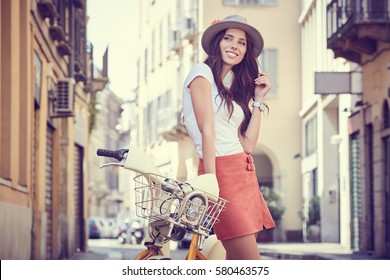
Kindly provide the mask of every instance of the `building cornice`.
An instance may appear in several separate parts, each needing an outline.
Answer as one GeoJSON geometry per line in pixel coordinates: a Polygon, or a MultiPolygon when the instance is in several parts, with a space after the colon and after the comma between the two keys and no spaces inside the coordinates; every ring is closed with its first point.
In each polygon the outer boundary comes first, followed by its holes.
{"type": "Polygon", "coordinates": [[[306,18],[309,14],[309,13],[313,7],[316,1],[317,0],[310,0],[310,2],[306,5],[305,6],[301,13],[301,15],[299,17],[298,21],[301,25],[302,23],[306,18]]]}

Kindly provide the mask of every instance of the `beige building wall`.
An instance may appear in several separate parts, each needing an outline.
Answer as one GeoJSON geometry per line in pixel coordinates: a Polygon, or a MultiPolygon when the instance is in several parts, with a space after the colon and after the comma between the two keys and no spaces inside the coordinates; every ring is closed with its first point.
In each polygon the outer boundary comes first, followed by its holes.
{"type": "MultiPolygon", "coordinates": [[[[321,199],[321,224],[320,241],[325,242],[337,242],[349,249],[351,240],[350,217],[350,164],[348,122],[348,118],[353,110],[355,102],[361,98],[357,95],[346,94],[334,95],[323,95],[315,94],[315,72],[337,72],[360,71],[358,66],[341,58],[335,59],[332,51],[327,48],[327,20],[326,7],[328,0],[306,0],[299,19],[302,31],[302,99],[300,115],[302,119],[302,164],[301,169],[303,181],[303,214],[307,218],[310,197],[317,194],[321,199]],[[307,154],[307,150],[310,145],[306,140],[315,142],[315,152],[307,154]],[[314,121],[315,123],[315,131],[313,136],[306,128],[314,121]],[[315,137],[314,141],[311,137],[315,137]]],[[[312,241],[306,234],[306,222],[304,222],[305,241],[312,241]]]]}
{"type": "MultiPolygon", "coordinates": [[[[72,147],[78,142],[84,148],[88,148],[88,115],[87,110],[88,96],[84,91],[84,85],[81,81],[75,86],[76,104],[75,114],[80,113],[80,120],[85,126],[81,127],[82,136],[76,139],[79,134],[73,129],[80,126],[72,117],[62,118],[51,118],[49,97],[50,81],[57,82],[68,75],[68,58],[61,55],[57,48],[59,42],[52,39],[49,30],[51,25],[48,19],[43,19],[37,5],[42,1],[26,1],[0,0],[0,34],[1,38],[0,57],[0,123],[0,213],[0,248],[0,259],[55,259],[71,256],[77,249],[86,250],[85,211],[81,208],[78,240],[81,244],[75,245],[76,235],[74,218],[75,214],[73,190],[75,183],[73,171],[75,167],[72,147]],[[38,59],[42,70],[35,69],[38,59]],[[51,127],[51,133],[47,127],[51,127]]],[[[88,173],[84,172],[82,185],[86,186],[88,173]]],[[[84,167],[88,164],[84,161],[80,164],[84,167]]]]}
{"type": "Polygon", "coordinates": [[[386,138],[388,146],[390,134],[389,128],[385,129],[385,122],[389,123],[389,115],[385,121],[384,110],[384,103],[387,102],[388,109],[390,104],[389,87],[390,89],[389,68],[390,55],[389,48],[390,44],[378,42],[377,57],[367,56],[363,59],[367,61],[374,60],[370,63],[366,63],[363,67],[363,101],[365,105],[360,113],[361,113],[360,134],[368,134],[363,125],[371,124],[373,128],[373,145],[370,151],[366,141],[362,143],[362,172],[361,176],[364,195],[362,198],[363,213],[371,218],[361,221],[362,232],[361,239],[361,249],[365,251],[374,251],[375,255],[390,258],[390,243],[389,234],[390,230],[389,205],[389,180],[384,178],[389,175],[389,170],[384,170],[384,162],[387,156],[384,147],[384,142],[386,138]],[[369,154],[373,159],[372,166],[369,165],[369,154]],[[372,212],[368,209],[372,207],[372,212]],[[373,240],[371,245],[370,239],[373,240]],[[368,221],[371,220],[372,224],[368,221]]]}
{"type": "Polygon", "coordinates": [[[164,175],[183,180],[187,179],[187,170],[178,162],[184,162],[180,152],[181,142],[187,140],[177,134],[175,129],[181,108],[181,101],[182,87],[185,76],[189,71],[196,60],[197,53],[193,45],[195,30],[190,31],[185,28],[186,24],[185,18],[189,17],[196,21],[196,1],[192,0],[180,1],[171,0],[167,1],[140,1],[140,42],[139,51],[140,55],[139,66],[139,84],[137,100],[139,121],[138,142],[140,146],[147,150],[164,175]]]}
{"type": "Polygon", "coordinates": [[[358,2],[344,1],[333,1],[329,3],[328,10],[329,25],[328,45],[335,55],[359,64],[362,75],[362,98],[351,109],[348,128],[350,141],[351,167],[350,179],[351,199],[351,249],[363,253],[374,254],[378,257],[390,258],[390,182],[388,174],[390,158],[389,148],[390,144],[389,85],[388,65],[389,57],[389,38],[388,27],[389,1],[373,1],[363,0],[358,2]],[[361,25],[362,19],[365,24],[361,25]]]}

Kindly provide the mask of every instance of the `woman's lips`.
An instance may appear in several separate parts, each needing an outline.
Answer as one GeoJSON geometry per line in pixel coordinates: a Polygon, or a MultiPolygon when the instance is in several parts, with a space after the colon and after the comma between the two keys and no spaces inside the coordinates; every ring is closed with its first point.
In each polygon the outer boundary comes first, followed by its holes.
{"type": "Polygon", "coordinates": [[[226,51],[226,53],[227,53],[229,57],[234,58],[238,56],[238,54],[230,51],[226,51]]]}

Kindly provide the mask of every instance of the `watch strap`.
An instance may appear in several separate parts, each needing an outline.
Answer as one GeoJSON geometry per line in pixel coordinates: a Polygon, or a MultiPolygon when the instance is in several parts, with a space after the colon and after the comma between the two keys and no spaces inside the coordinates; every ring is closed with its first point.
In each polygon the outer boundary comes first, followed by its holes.
{"type": "Polygon", "coordinates": [[[266,107],[267,107],[265,103],[257,101],[255,101],[252,103],[252,107],[257,108],[262,112],[264,111],[266,107]]]}

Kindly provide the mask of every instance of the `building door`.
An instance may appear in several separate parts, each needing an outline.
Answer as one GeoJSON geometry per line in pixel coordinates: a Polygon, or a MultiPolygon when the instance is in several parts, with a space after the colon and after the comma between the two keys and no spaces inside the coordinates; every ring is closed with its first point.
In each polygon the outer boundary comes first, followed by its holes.
{"type": "Polygon", "coordinates": [[[76,250],[84,250],[84,227],[83,210],[84,206],[83,199],[83,156],[83,148],[77,144],[75,145],[74,160],[74,191],[74,203],[75,225],[75,242],[76,250]]]}
{"type": "Polygon", "coordinates": [[[55,129],[49,124],[47,124],[47,128],[46,141],[47,139],[46,148],[46,154],[45,177],[46,181],[45,194],[45,209],[47,217],[46,222],[47,220],[46,235],[46,259],[53,259],[53,233],[52,235],[53,229],[52,225],[53,223],[53,164],[53,137],[55,129]]]}
{"type": "Polygon", "coordinates": [[[384,155],[384,178],[385,200],[385,217],[386,237],[386,257],[390,259],[390,171],[389,173],[390,167],[390,136],[388,136],[383,139],[384,155]]]}
{"type": "Polygon", "coordinates": [[[366,237],[366,251],[374,251],[374,246],[375,242],[374,241],[375,237],[374,228],[374,172],[373,165],[374,167],[373,148],[373,128],[372,124],[366,125],[366,137],[365,141],[366,147],[366,153],[365,160],[366,166],[365,170],[366,174],[365,204],[365,217],[366,223],[365,227],[366,237]]]}
{"type": "MultiPolygon", "coordinates": [[[[34,115],[32,127],[33,127],[32,136],[32,166],[31,168],[32,172],[31,176],[32,180],[31,193],[35,195],[37,187],[37,166],[38,164],[37,159],[38,143],[38,139],[39,117],[39,107],[35,105],[34,111],[34,115]]],[[[35,246],[35,242],[34,238],[32,238],[31,243],[31,259],[36,259],[37,251],[36,253],[35,246]]],[[[35,226],[33,222],[33,229],[35,232],[35,226]]],[[[33,205],[37,202],[35,201],[34,200],[33,205]]],[[[34,216],[35,218],[35,213],[34,216]]]]}

